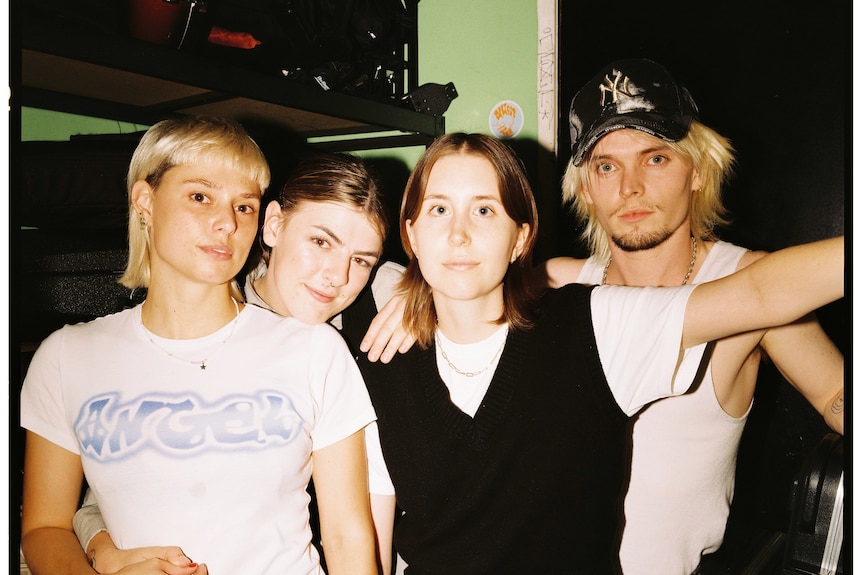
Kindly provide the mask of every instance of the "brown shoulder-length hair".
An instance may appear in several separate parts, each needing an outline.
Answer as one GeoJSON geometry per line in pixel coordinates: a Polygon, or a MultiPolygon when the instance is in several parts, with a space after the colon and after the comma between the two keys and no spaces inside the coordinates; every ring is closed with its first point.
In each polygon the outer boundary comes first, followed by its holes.
{"type": "Polygon", "coordinates": [[[443,157],[462,154],[479,156],[488,160],[495,170],[502,204],[507,214],[518,227],[528,223],[529,229],[523,250],[516,260],[510,264],[503,281],[504,310],[497,323],[507,322],[512,329],[529,329],[534,325],[539,295],[532,271],[532,252],[537,238],[538,216],[534,197],[522,163],[510,147],[488,135],[457,132],[444,135],[432,143],[418,161],[407,183],[400,210],[400,233],[403,248],[410,260],[400,286],[406,293],[405,328],[417,338],[417,344],[426,349],[433,339],[437,320],[431,288],[422,276],[417,259],[411,248],[406,229],[408,220],[415,221],[419,215],[430,173],[435,163],[443,157]]]}

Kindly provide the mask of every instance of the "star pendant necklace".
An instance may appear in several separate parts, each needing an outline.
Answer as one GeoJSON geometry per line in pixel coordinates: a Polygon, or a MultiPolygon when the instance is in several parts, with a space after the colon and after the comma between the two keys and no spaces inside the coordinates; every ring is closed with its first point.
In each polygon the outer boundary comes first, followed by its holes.
{"type": "MultiPolygon", "coordinates": [[[[697,242],[694,236],[690,235],[692,248],[690,263],[686,274],[681,284],[683,286],[687,284],[691,276],[697,255],[697,242]]],[[[605,285],[609,267],[614,259],[611,257],[605,266],[603,271],[600,285],[605,285]]]]}
{"type": "MultiPolygon", "coordinates": [[[[201,371],[205,371],[207,368],[208,357],[198,360],[191,360],[180,357],[176,355],[162,346],[157,342],[153,338],[150,331],[146,329],[141,315],[141,324],[150,342],[157,348],[167,355],[176,360],[198,366],[201,371]]],[[[232,322],[231,328],[228,334],[218,345],[219,347],[223,345],[232,337],[237,325],[240,311],[238,303],[236,299],[232,297],[231,298],[235,308],[235,316],[232,322]]]]}

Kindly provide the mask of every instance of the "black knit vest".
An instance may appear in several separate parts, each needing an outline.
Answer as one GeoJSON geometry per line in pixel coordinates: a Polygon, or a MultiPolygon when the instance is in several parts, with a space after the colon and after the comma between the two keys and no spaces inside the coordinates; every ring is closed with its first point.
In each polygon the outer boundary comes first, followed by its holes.
{"type": "Polygon", "coordinates": [[[473,419],[451,404],[447,389],[438,376],[434,345],[425,351],[416,346],[407,354],[396,356],[390,364],[370,363],[362,353],[358,359],[377,414],[384,456],[394,484],[399,507],[405,511],[395,529],[395,547],[408,564],[408,574],[471,574],[614,573],[618,568],[616,535],[622,513],[622,491],[626,472],[627,418],[619,408],[608,387],[598,357],[590,313],[588,287],[575,285],[547,292],[542,303],[543,315],[532,331],[511,331],[488,392],[473,419]]]}
{"type": "Polygon", "coordinates": [[[342,326],[340,331],[355,357],[360,354],[359,346],[371,322],[378,311],[374,300],[371,285],[373,280],[373,276],[369,280],[367,285],[352,304],[341,313],[341,320],[342,326]]]}

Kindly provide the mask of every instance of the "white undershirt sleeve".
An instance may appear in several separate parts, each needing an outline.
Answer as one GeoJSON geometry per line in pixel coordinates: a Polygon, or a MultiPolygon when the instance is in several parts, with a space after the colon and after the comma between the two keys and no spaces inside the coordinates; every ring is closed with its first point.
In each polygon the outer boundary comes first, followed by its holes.
{"type": "Polygon", "coordinates": [[[379,434],[376,421],[369,424],[365,429],[365,437],[368,462],[369,484],[369,492],[373,494],[384,495],[394,495],[395,491],[382,453],[382,449],[379,438],[379,434]]]}
{"type": "Polygon", "coordinates": [[[702,344],[682,351],[681,346],[687,301],[695,285],[668,288],[615,286],[599,286],[593,290],[591,299],[592,319],[600,358],[610,388],[622,410],[630,416],[645,405],[660,398],[685,393],[693,382],[706,346],[702,344]]]}

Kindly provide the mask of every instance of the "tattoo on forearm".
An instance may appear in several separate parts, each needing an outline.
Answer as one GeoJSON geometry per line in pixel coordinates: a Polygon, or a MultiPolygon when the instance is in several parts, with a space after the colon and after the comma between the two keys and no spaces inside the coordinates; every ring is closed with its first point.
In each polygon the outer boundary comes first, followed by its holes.
{"type": "Polygon", "coordinates": [[[843,413],[844,407],[844,396],[843,393],[840,397],[834,400],[830,407],[831,412],[836,415],[843,413]]]}
{"type": "Polygon", "coordinates": [[[88,553],[88,558],[89,564],[91,568],[95,569],[95,549],[91,549],[88,553]]]}

